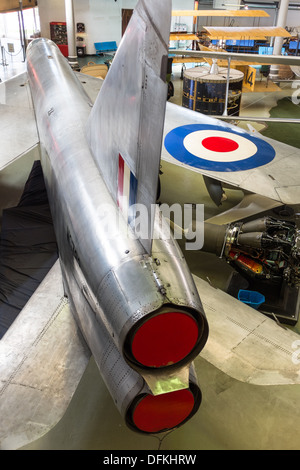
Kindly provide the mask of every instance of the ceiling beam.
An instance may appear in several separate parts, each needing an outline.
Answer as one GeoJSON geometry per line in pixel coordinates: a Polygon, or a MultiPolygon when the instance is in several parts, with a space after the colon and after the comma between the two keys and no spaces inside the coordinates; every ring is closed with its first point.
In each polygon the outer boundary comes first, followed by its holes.
{"type": "Polygon", "coordinates": [[[31,8],[33,8],[37,6],[37,0],[22,0],[21,2],[18,0],[0,0],[0,13],[5,13],[13,11],[19,11],[20,7],[20,2],[22,5],[22,9],[31,8]]]}

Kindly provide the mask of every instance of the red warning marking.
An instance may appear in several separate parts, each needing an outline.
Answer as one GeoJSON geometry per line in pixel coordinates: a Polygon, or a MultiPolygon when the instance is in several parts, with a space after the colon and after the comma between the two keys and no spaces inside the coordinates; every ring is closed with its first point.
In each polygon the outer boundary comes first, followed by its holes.
{"type": "Polygon", "coordinates": [[[119,153],[119,163],[118,182],[118,206],[122,205],[121,204],[124,188],[124,161],[121,155],[119,153]]]}
{"type": "Polygon", "coordinates": [[[222,137],[206,137],[208,138],[203,139],[202,144],[206,149],[211,151],[218,152],[231,152],[236,150],[239,148],[239,144],[233,140],[228,138],[222,137]]]}
{"type": "Polygon", "coordinates": [[[137,361],[146,366],[151,367],[162,367],[179,362],[189,354],[197,343],[199,333],[197,323],[190,315],[179,312],[167,312],[152,317],[143,324],[137,331],[132,342],[132,352],[137,361]]]}
{"type": "Polygon", "coordinates": [[[194,397],[191,391],[187,389],[156,396],[148,395],[137,404],[133,414],[133,420],[137,428],[145,432],[152,433],[170,429],[182,423],[189,416],[193,409],[194,405],[194,397]]]}

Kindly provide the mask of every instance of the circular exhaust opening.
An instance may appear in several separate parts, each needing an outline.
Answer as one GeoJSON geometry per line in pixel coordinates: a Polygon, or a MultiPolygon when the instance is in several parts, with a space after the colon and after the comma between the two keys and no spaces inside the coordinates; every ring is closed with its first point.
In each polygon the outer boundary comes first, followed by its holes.
{"type": "Polygon", "coordinates": [[[195,384],[191,383],[190,388],[155,396],[148,394],[139,397],[133,402],[127,415],[127,423],[129,427],[138,432],[152,434],[168,431],[183,424],[193,416],[197,411],[200,405],[202,397],[199,387],[195,384]]]}
{"type": "Polygon", "coordinates": [[[166,367],[181,361],[193,350],[197,343],[199,335],[199,329],[196,320],[188,313],[177,311],[170,311],[157,314],[145,320],[134,332],[131,343],[131,352],[134,360],[145,367],[156,368],[166,367]]]}

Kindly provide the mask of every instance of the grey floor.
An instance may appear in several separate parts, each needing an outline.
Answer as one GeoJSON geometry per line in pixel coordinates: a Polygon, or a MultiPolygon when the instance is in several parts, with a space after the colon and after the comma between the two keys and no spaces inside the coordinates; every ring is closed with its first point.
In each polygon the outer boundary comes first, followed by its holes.
{"type": "MultiPolygon", "coordinates": [[[[281,386],[271,387],[250,385],[231,378],[203,359],[200,355],[197,359],[197,369],[200,373],[199,380],[203,396],[202,404],[197,415],[184,426],[162,438],[140,436],[127,429],[119,415],[92,359],[63,418],[48,434],[25,448],[28,449],[66,449],[139,450],[173,449],[182,450],[211,449],[299,449],[300,443],[299,410],[300,390],[299,386],[281,386]]],[[[163,163],[162,188],[161,198],[162,202],[201,203],[205,204],[205,214],[207,218],[231,207],[241,200],[243,194],[239,191],[228,191],[226,203],[219,210],[210,200],[201,177],[181,170],[167,163],[163,163]]],[[[214,256],[201,253],[191,255],[185,253],[192,272],[204,278],[208,277],[215,286],[223,288],[230,271],[228,265],[214,256]]],[[[290,87],[283,87],[279,94],[270,93],[250,94],[243,95],[241,114],[248,115],[255,113],[260,116],[268,116],[269,110],[276,105],[278,99],[292,93],[290,87]]],[[[15,164],[10,175],[10,187],[5,187],[5,192],[15,190],[13,182],[14,176],[17,180],[29,170],[30,159],[24,158],[15,164]]],[[[180,105],[182,91],[181,66],[173,66],[173,80],[175,87],[175,96],[170,100],[180,105]]],[[[25,64],[6,66],[0,66],[0,79],[5,80],[12,74],[19,73],[25,64]]],[[[4,185],[3,175],[0,181],[0,192],[4,185]]]]}
{"type": "Polygon", "coordinates": [[[5,60],[6,61],[1,60],[0,65],[0,78],[3,82],[4,81],[24,71],[26,66],[25,62],[18,60],[14,60],[9,57],[5,60]]]}

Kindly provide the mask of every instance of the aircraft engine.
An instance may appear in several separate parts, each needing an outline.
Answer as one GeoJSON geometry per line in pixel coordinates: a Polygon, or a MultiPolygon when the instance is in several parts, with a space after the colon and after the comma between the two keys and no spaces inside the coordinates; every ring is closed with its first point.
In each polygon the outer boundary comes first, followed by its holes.
{"type": "Polygon", "coordinates": [[[269,281],[274,283],[278,283],[284,280],[291,286],[300,286],[300,232],[295,223],[270,217],[265,217],[245,223],[235,223],[227,225],[217,226],[209,223],[205,223],[204,234],[204,242],[203,251],[212,252],[225,259],[233,266],[245,274],[250,277],[269,281]]]}

